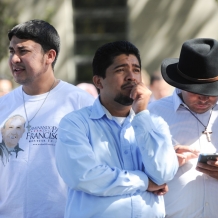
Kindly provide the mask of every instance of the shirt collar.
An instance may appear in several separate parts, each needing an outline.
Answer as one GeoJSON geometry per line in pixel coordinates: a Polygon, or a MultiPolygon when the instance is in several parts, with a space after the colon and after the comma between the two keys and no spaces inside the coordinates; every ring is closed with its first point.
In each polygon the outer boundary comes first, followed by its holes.
{"type": "Polygon", "coordinates": [[[177,95],[181,93],[181,90],[177,88],[176,88],[173,93],[173,101],[174,105],[173,103],[174,107],[174,111],[177,111],[181,104],[183,105],[183,100],[182,102],[181,98],[177,95]]]}
{"type": "Polygon", "coordinates": [[[93,104],[90,116],[91,119],[99,119],[105,115],[105,113],[102,107],[102,105],[99,98],[101,96],[99,95],[94,102],[94,104],[93,104]]]}

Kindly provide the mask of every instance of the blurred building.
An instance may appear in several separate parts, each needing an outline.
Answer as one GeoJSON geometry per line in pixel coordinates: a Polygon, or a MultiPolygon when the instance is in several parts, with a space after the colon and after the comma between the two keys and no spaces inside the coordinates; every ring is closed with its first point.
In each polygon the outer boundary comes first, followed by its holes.
{"type": "MultiPolygon", "coordinates": [[[[218,4],[216,0],[179,0],[175,1],[169,0],[72,0],[18,0],[8,0],[11,5],[11,9],[19,11],[18,22],[22,22],[32,19],[41,19],[46,20],[56,27],[61,37],[61,51],[55,69],[56,77],[67,81],[74,84],[85,82],[90,83],[92,76],[91,62],[95,51],[98,47],[107,42],[118,40],[128,40],[134,44],[139,48],[142,59],[142,67],[150,74],[158,69],[163,59],[169,57],[178,57],[182,43],[188,39],[199,37],[205,37],[218,39],[218,32],[216,28],[218,21],[218,4]]],[[[9,74],[7,55],[4,59],[0,61],[0,70],[1,74],[9,74]]],[[[5,43],[8,43],[7,35],[5,35],[5,43]]]]}
{"type": "Polygon", "coordinates": [[[76,72],[76,83],[87,82],[92,81],[92,71],[91,64],[93,56],[97,48],[102,45],[109,42],[119,40],[127,40],[127,16],[128,18],[127,1],[125,0],[88,0],[72,0],[74,13],[73,15],[74,33],[75,40],[74,41],[74,53],[76,72]]]}

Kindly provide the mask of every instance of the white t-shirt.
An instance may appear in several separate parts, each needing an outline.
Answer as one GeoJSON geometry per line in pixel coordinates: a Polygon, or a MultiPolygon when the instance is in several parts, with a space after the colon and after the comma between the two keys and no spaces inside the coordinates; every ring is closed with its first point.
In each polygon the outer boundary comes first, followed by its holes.
{"type": "Polygon", "coordinates": [[[92,96],[80,89],[61,80],[59,83],[49,94],[43,105],[42,104],[48,93],[35,96],[29,96],[24,93],[27,116],[31,126],[30,131],[21,125],[16,124],[17,120],[12,117],[17,116],[22,120],[27,121],[24,108],[22,93],[22,85],[8,94],[0,98],[0,125],[1,129],[0,140],[0,149],[5,147],[3,137],[10,141],[16,140],[22,135],[16,147],[11,150],[7,162],[2,152],[2,159],[0,156],[0,218],[60,218],[64,217],[64,213],[67,188],[58,173],[56,167],[54,155],[58,129],[58,124],[63,116],[70,112],[92,104],[94,100],[92,96]],[[10,125],[4,125],[9,118],[10,125]],[[41,110],[37,111],[41,105],[41,110]],[[32,118],[36,113],[36,117],[32,118]]]}
{"type": "MultiPolygon", "coordinates": [[[[173,179],[168,184],[169,190],[164,197],[166,212],[166,218],[214,218],[218,217],[217,211],[218,180],[196,170],[198,158],[195,158],[190,160],[178,169],[177,173],[173,179]]],[[[210,135],[212,140],[209,142],[206,135],[201,133],[206,129],[184,106],[182,101],[178,95],[179,91],[177,88],[172,95],[154,102],[149,105],[148,108],[151,114],[155,114],[162,117],[166,121],[169,126],[174,146],[175,145],[184,145],[192,147],[199,150],[202,153],[211,153],[218,152],[218,136],[217,132],[218,126],[218,104],[215,105],[211,116],[211,110],[201,114],[194,113],[197,118],[205,125],[208,125],[208,132],[214,132],[210,135]]]]}

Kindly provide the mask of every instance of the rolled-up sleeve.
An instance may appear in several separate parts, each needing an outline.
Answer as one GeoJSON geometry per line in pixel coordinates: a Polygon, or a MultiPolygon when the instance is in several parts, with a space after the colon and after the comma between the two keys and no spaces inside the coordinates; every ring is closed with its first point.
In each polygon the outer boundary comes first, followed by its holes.
{"type": "Polygon", "coordinates": [[[171,137],[167,123],[160,117],[156,117],[151,115],[148,110],[144,110],[136,115],[132,121],[132,125],[134,129],[137,142],[139,148],[142,156],[142,160],[144,164],[145,172],[152,181],[159,185],[163,184],[169,181],[173,178],[176,173],[178,169],[178,162],[176,154],[173,147],[171,137]]]}

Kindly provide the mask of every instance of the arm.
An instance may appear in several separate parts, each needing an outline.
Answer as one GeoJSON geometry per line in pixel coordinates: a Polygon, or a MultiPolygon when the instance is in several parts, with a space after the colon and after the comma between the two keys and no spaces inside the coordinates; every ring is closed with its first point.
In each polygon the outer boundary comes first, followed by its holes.
{"type": "Polygon", "coordinates": [[[143,163],[144,163],[145,172],[152,181],[159,185],[163,184],[167,182],[173,178],[176,173],[178,169],[178,161],[172,144],[171,137],[167,124],[159,117],[155,117],[151,118],[149,111],[145,110],[135,116],[134,120],[132,122],[136,137],[137,143],[141,153],[143,163]]]}
{"type": "Polygon", "coordinates": [[[101,196],[110,196],[132,194],[146,190],[148,186],[148,179],[145,173],[138,170],[134,171],[121,170],[121,169],[114,167],[110,167],[106,164],[103,164],[98,161],[93,151],[92,146],[89,142],[88,131],[81,119],[80,120],[75,113],[72,119],[68,117],[63,118],[59,126],[58,139],[56,147],[56,160],[58,169],[61,176],[65,182],[70,188],[88,193],[92,195],[101,196]]]}
{"type": "Polygon", "coordinates": [[[143,83],[138,83],[132,90],[130,96],[134,101],[132,107],[136,114],[136,115],[132,122],[133,127],[135,132],[137,143],[139,147],[144,165],[145,169],[145,173],[148,175],[150,179],[158,185],[164,184],[173,178],[177,171],[178,167],[178,161],[172,144],[171,137],[168,126],[165,121],[161,118],[156,117],[151,117],[149,112],[150,111],[146,110],[149,100],[151,93],[143,83]]]}

